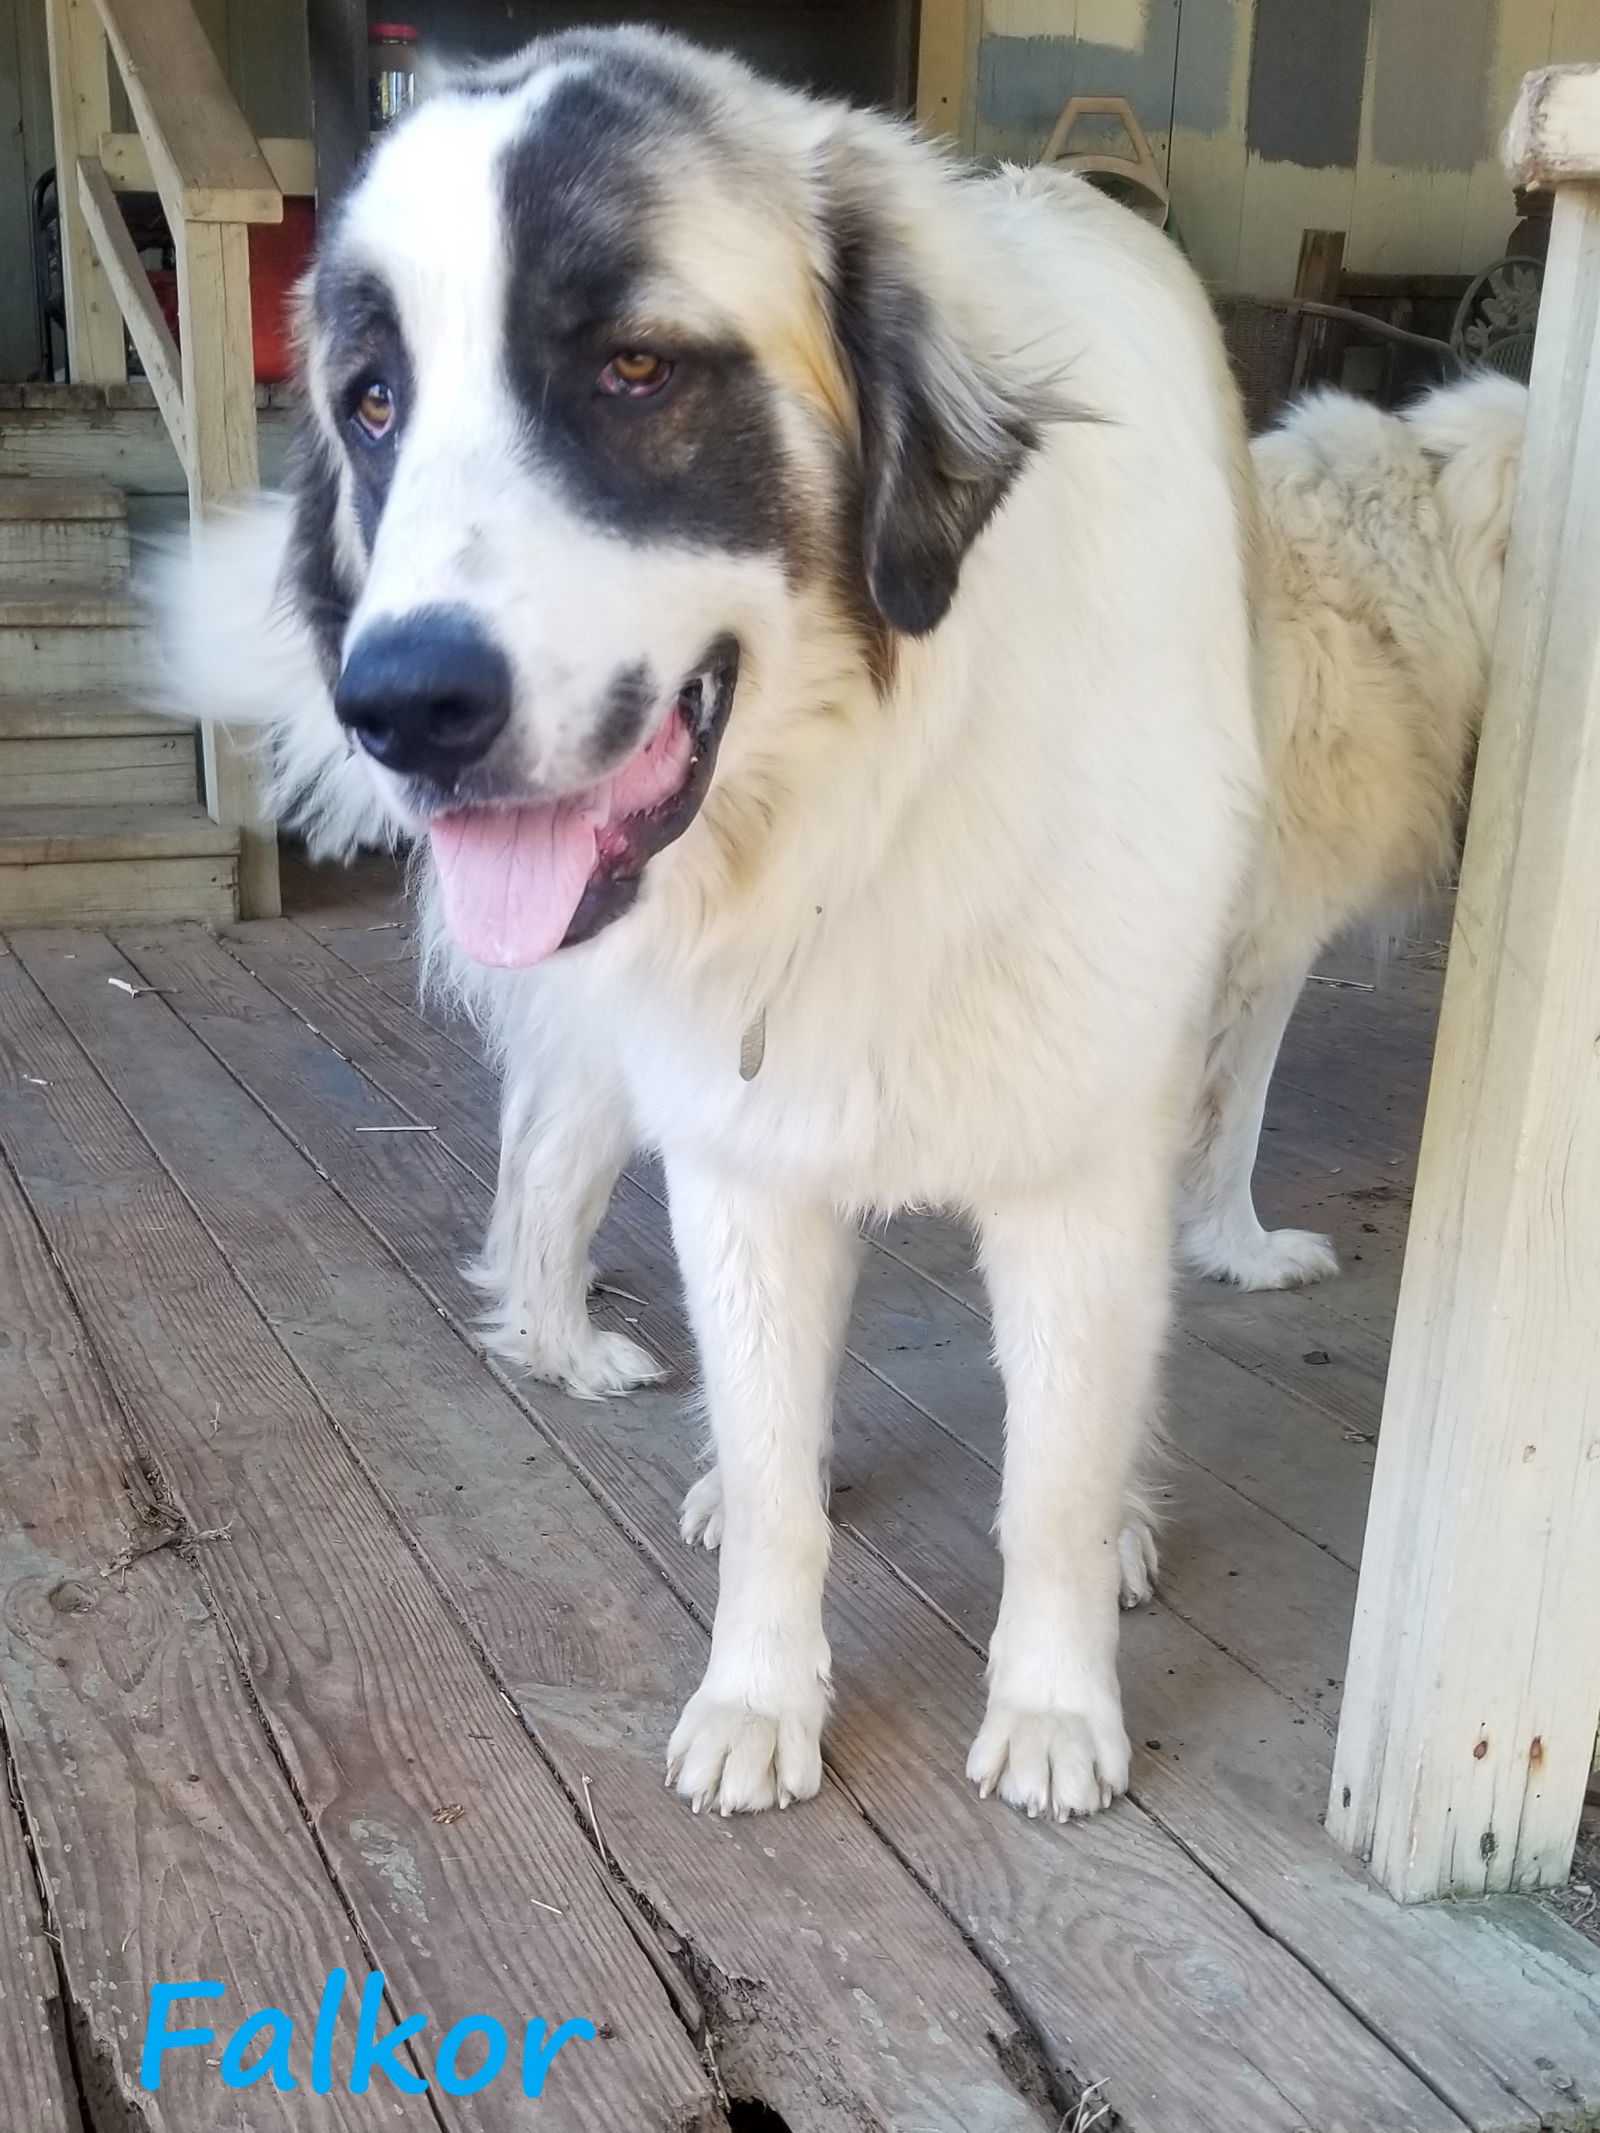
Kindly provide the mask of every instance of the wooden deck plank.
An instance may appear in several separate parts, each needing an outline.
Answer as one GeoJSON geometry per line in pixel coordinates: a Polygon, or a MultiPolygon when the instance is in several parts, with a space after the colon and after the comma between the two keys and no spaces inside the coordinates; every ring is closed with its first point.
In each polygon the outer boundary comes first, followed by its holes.
{"type": "MultiPolygon", "coordinates": [[[[476,1657],[362,1472],[188,1207],[18,961],[70,1002],[75,954],[92,954],[96,936],[60,933],[14,940],[17,956],[0,959],[0,1050],[16,1076],[37,1075],[43,1122],[3,1128],[6,1149],[121,1399],[180,1508],[199,1530],[231,1529],[204,1553],[203,1579],[234,1637],[256,1698],[353,1913],[399,2001],[447,2022],[470,2010],[506,2020],[589,2018],[601,2035],[563,2054],[541,2105],[542,2122],[567,2133],[711,2125],[715,2098],[658,1975],[562,1791],[476,1657]]],[[[515,2124],[522,2099],[490,2089],[448,2105],[447,2123],[489,2129],[515,2124]]],[[[128,1019],[161,1006],[110,989],[101,976],[97,992],[128,1019]]],[[[249,1180],[232,1172],[230,1184],[248,1199],[249,1180]]]]}
{"type": "MultiPolygon", "coordinates": [[[[9,1171],[0,1165],[0,1281],[9,1338],[0,1343],[0,1464],[7,1476],[7,1517],[0,1525],[0,1700],[20,1789],[47,1885],[77,2021],[77,2051],[107,2124],[127,2102],[151,2133],[189,2133],[225,2123],[287,2132],[304,2117],[270,2086],[230,2097],[199,2054],[179,2051],[165,2063],[159,2097],[142,2091],[138,2070],[152,1985],[161,1980],[222,1979],[228,1991],[222,2035],[254,2008],[280,2004],[308,2031],[322,1982],[336,1965],[363,1974],[362,1953],[241,1683],[235,1660],[192,1566],[170,1547],[144,1554],[114,1577],[108,1566],[160,1533],[140,1515],[152,1499],[37,1228],[9,1171]]],[[[33,2133],[78,2126],[37,2029],[31,2066],[0,2054],[5,2124],[33,2133]]],[[[7,1080],[0,1103],[7,1133],[50,1131],[35,1089],[7,1080]]],[[[332,2096],[319,2123],[333,2130],[371,2123],[352,2097],[332,2096]]],[[[5,1801],[0,1838],[8,1878],[22,1855],[16,1820],[5,1801]]],[[[19,1987],[26,2007],[26,1980],[15,1973],[0,1985],[0,2014],[19,1987]]]]}
{"type": "MultiPolygon", "coordinates": [[[[1370,1446],[1344,1443],[1342,1432],[1314,1415],[1294,1415],[1288,1400],[1263,1390],[1247,1371],[1179,1335],[1166,1370],[1162,1402],[1172,1451],[1165,1476],[1172,1498],[1164,1558],[1162,1595],[1189,1621],[1304,1708],[1322,1710],[1329,1678],[1341,1675],[1355,1593],[1353,1574],[1329,1552],[1324,1535],[1306,1539],[1305,1525],[1323,1525],[1351,1556],[1359,1549],[1359,1499],[1337,1483],[1340,1457],[1370,1473],[1370,1446]],[[1241,1416],[1258,1419],[1254,1497],[1230,1485],[1252,1453],[1251,1439],[1236,1427],[1241,1416]],[[1273,1429],[1296,1430],[1295,1446],[1306,1464],[1297,1478],[1291,1456],[1270,1464],[1273,1429]],[[1278,1514],[1284,1499],[1303,1522],[1297,1527],[1278,1514]]],[[[1004,1429],[1003,1392],[990,1355],[987,1317],[964,1232],[954,1222],[924,1217],[892,1225],[892,1251],[868,1256],[852,1342],[864,1360],[997,1475],[1004,1429]],[[939,1348],[909,1342],[897,1353],[872,1308],[877,1294],[915,1297],[915,1274],[931,1275],[945,1304],[939,1348]]]]}
{"type": "MultiPolygon", "coordinates": [[[[1524,1902],[1453,1911],[1401,1911],[1380,1894],[1319,1831],[1328,1767],[1328,1740],[1287,1702],[1168,1612],[1158,1608],[1129,1617],[1124,1670],[1135,1737],[1163,1742],[1139,1760],[1138,1797],[1233,1891],[1485,2132],[1538,2122],[1579,2126],[1600,2106],[1600,1953],[1524,1902]]],[[[493,1081],[385,994],[351,985],[330,953],[288,923],[240,929],[229,945],[330,1041],[485,1179],[493,1173],[493,1081]]],[[[663,1549],[685,1449],[654,1395],[635,1397],[601,1419],[540,1390],[540,1410],[559,1415],[562,1437],[663,1549]]],[[[325,1134],[320,1156],[391,1237],[416,1234],[418,1182],[400,1188],[415,1163],[416,1136],[402,1136],[384,1175],[374,1176],[373,1137],[334,1144],[330,1124],[301,1105],[307,1128],[325,1134]]],[[[661,1263],[660,1218],[625,1188],[602,1240],[621,1287],[648,1280],[661,1263]]],[[[451,1254],[475,1244],[479,1215],[439,1228],[439,1216],[416,1268],[431,1267],[443,1294],[455,1278],[451,1254]]],[[[666,1351],[683,1338],[673,1313],[649,1309],[640,1331],[666,1351]]],[[[968,1592],[943,1595],[975,1618],[982,1607],[968,1592]]]]}
{"type": "MultiPolygon", "coordinates": [[[[1260,2079],[1219,2054],[1228,2043],[1258,2053],[1264,2001],[1303,1988],[1269,1962],[1226,1902],[1215,1915],[1175,1853],[1129,1810],[1063,1834],[989,1811],[959,1777],[968,1730],[978,1715],[978,1665],[848,1533],[840,1539],[833,1593],[840,1705],[830,1732],[830,1758],[875,1822],[943,1895],[1052,2044],[1088,2037],[1108,2057],[1075,2060],[1080,2074],[1112,2070],[1115,2101],[1138,2124],[1202,2125],[1241,2108],[1250,2126],[1280,2123],[1259,2096],[1224,2103],[1225,2084],[1260,2079]],[[1106,1997],[1082,2001],[1082,1971],[1107,1960],[1102,1951],[1075,1962],[1107,1932],[1155,1936],[1134,1964],[1123,1946],[1106,1997]],[[1206,1965],[1223,1962],[1252,2014],[1238,2027],[1192,2000],[1206,1965]],[[1158,2016],[1134,1983],[1143,1965],[1167,1982],[1158,2016]],[[1181,2042],[1173,2027],[1179,2009],[1199,2033],[1181,2042]],[[1063,1993],[1063,1935],[1076,1992],[1063,1993]]],[[[360,1133],[398,1114],[370,1091],[362,1103],[330,1102],[330,1068],[317,1066],[314,1022],[345,1050],[365,1041],[339,1014],[349,977],[290,925],[242,928],[238,952],[290,986],[296,969],[324,979],[320,997],[301,992],[273,1040],[262,1015],[205,1015],[204,1035],[335,1179],[352,1205],[395,1244],[459,1322],[469,1321],[477,1304],[455,1269],[481,1227],[484,1191],[453,1175],[430,1136],[360,1133]]],[[[714,1595],[714,1565],[675,1542],[676,1501],[695,1471],[695,1433],[671,1392],[645,1392],[603,1411],[538,1387],[537,1412],[677,1582],[705,1609],[714,1595]]],[[[409,1084],[419,1119],[461,1109],[458,1057],[441,1057],[428,1030],[368,993],[358,1012],[389,1076],[409,1084]]],[[[659,1209],[627,1187],[623,1222],[606,1233],[621,1287],[657,1295],[643,1329],[684,1367],[684,1333],[675,1309],[659,1300],[672,1281],[659,1209]]],[[[1341,2102],[1343,2079],[1324,2066],[1316,2077],[1318,2126],[1387,2110],[1396,2125],[1441,2109],[1406,2078],[1407,2098],[1377,2105],[1373,2084],[1395,2075],[1352,2024],[1340,2049],[1362,2058],[1362,2105],[1341,2102]]],[[[176,980],[175,1005],[197,1015],[181,984],[193,961],[139,948],[136,959],[156,984],[176,980]]],[[[1325,2031],[1330,2003],[1316,2002],[1300,2050],[1325,2031]]],[[[1494,2123],[1529,2125],[1529,2114],[1512,2112],[1494,2123]]]]}
{"type": "Polygon", "coordinates": [[[64,2045],[64,2013],[38,1901],[38,1891],[23,1840],[19,1811],[8,1796],[9,1782],[0,1791],[0,2096],[6,2097],[30,2133],[82,2133],[81,2115],[70,2093],[64,2045]]]}
{"type": "MultiPolygon", "coordinates": [[[[133,973],[120,957],[79,944],[68,1007],[78,1032],[192,1202],[245,1285],[384,1491],[574,1795],[590,1802],[616,1867],[677,1942],[711,2018],[723,2079],[732,2093],[759,2095],[798,2133],[844,2133],[866,2122],[946,2133],[1038,2133],[1035,2110],[1004,2070],[1026,2060],[1028,2047],[988,1974],[835,1785],[808,1812],[760,1826],[694,1822],[661,1784],[667,1734],[705,1664],[706,1635],[467,1347],[424,1302],[390,1257],[246,1093],[165,1007],[130,1019],[101,1004],[108,975],[133,973]],[[248,1200],[233,1187],[240,1169],[252,1181],[248,1200]]],[[[250,1017],[251,980],[201,933],[128,938],[137,966],[217,1049],[242,1030],[259,1072],[300,1070],[303,1051],[275,1052],[284,1011],[250,1017]]],[[[317,1052],[319,1102],[338,1104],[336,1083],[355,1074],[317,1052]]]]}

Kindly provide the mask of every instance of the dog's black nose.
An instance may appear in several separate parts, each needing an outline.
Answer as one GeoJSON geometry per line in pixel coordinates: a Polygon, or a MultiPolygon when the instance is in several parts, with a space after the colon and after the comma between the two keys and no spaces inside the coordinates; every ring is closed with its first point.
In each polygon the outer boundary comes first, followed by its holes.
{"type": "Polygon", "coordinates": [[[357,640],[347,657],[333,696],[338,717],[370,755],[392,771],[447,780],[483,758],[510,718],[513,679],[508,661],[467,611],[440,607],[373,624],[357,640]]]}

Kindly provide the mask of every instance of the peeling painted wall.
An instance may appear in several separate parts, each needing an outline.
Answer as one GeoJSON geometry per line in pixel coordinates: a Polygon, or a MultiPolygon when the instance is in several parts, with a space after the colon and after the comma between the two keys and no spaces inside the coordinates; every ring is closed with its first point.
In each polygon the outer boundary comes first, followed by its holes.
{"type": "Polygon", "coordinates": [[[978,62],[976,148],[981,155],[1028,161],[1037,156],[1065,99],[1072,94],[1122,93],[1131,99],[1167,172],[1178,233],[1213,286],[1267,294],[1289,292],[1304,227],[1344,228],[1350,265],[1373,272],[1470,272],[1499,255],[1515,216],[1494,147],[1525,71],[1552,61],[1600,59],[1600,0],[985,0],[978,62]]]}
{"type": "Polygon", "coordinates": [[[1309,8],[1303,0],[1256,0],[1246,132],[1249,149],[1269,160],[1295,163],[1304,167],[1353,166],[1358,158],[1372,0],[1318,0],[1309,8]]]}
{"type": "MultiPolygon", "coordinates": [[[[1076,94],[1121,94],[1130,98],[1146,127],[1163,147],[1171,125],[1181,0],[1126,0],[1121,23],[1112,12],[1119,0],[1094,0],[1095,25],[1101,35],[989,34],[980,43],[977,102],[984,153],[1027,161],[1037,154],[1067,99],[1076,94]]],[[[1013,0],[1007,15],[1036,21],[1055,0],[1013,0]]],[[[1089,14],[1091,0],[1080,0],[1079,18],[1089,14]]]]}

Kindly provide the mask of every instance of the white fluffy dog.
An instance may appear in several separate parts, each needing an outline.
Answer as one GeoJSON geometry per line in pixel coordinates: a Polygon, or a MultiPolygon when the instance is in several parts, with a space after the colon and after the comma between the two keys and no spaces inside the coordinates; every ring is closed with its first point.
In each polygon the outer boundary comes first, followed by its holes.
{"type": "Polygon", "coordinates": [[[863,1215],[916,1203],[964,1210],[976,1221],[1009,1407],[999,1533],[1005,1576],[971,1778],[1032,1814],[1084,1814],[1125,1788],[1130,1760],[1116,1677],[1119,1571],[1167,1313],[1170,1202],[1211,1000],[1260,802],[1243,559],[1250,492],[1235,400],[1205,297],[1170,243],[1078,181],[1046,174],[969,178],[890,120],[798,95],[677,42],[632,32],[562,36],[432,96],[377,149],[327,237],[306,301],[307,436],[294,501],[216,527],[176,605],[186,700],[209,715],[278,721],[287,776],[332,844],[383,824],[424,839],[441,946],[506,1070],[503,1165],[486,1261],[498,1345],[576,1392],[615,1393],[653,1373],[649,1357],[587,1315],[587,1249],[621,1164],[639,1143],[660,1149],[717,1450],[720,1505],[698,1491],[690,1521],[721,1520],[721,1587],[708,1670],[670,1742],[671,1775],[695,1806],[754,1810],[815,1792],[830,1672],[821,1608],[830,1532],[820,1483],[863,1215]]]}
{"type": "Polygon", "coordinates": [[[1286,1024],[1320,947],[1351,924],[1396,916],[1444,878],[1453,859],[1483,708],[1526,406],[1524,386],[1486,374],[1434,392],[1399,416],[1336,392],[1309,398],[1253,446],[1263,528],[1258,683],[1267,791],[1267,829],[1221,989],[1183,1192],[1183,1244],[1196,1269],[1253,1288],[1287,1287],[1338,1271],[1331,1240],[1302,1230],[1264,1231],[1250,1191],[1267,1090],[1286,1024]]]}

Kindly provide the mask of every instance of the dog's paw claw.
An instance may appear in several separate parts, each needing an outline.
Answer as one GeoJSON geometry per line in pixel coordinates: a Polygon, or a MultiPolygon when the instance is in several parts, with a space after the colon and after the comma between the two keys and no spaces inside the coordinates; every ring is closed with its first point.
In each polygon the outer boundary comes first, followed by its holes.
{"type": "Polygon", "coordinates": [[[1082,1713],[1064,1709],[1032,1710],[993,1699],[968,1759],[967,1772],[984,1800],[995,1794],[1033,1819],[1047,1815],[1058,1821],[1095,1813],[1127,1789],[1131,1751],[1121,1721],[1096,1721],[1082,1713]]]}
{"type": "Polygon", "coordinates": [[[721,1545],[724,1520],[722,1491],[719,1472],[713,1467],[695,1482],[684,1498],[680,1512],[679,1529],[684,1543],[691,1547],[700,1546],[710,1551],[716,1551],[721,1545]]]}
{"type": "Polygon", "coordinates": [[[1132,1518],[1123,1529],[1119,1538],[1120,1584],[1120,1604],[1126,1610],[1145,1604],[1153,1597],[1158,1569],[1158,1552],[1156,1540],[1148,1522],[1142,1518],[1132,1518]]]}
{"type": "Polygon", "coordinates": [[[786,1806],[813,1796],[820,1787],[822,1775],[820,1744],[822,1697],[815,1699],[815,1709],[771,1714],[759,1712],[743,1704],[718,1700],[700,1691],[690,1700],[675,1730],[668,1750],[668,1783],[688,1800],[695,1814],[711,1808],[722,1817],[786,1806]]]}

